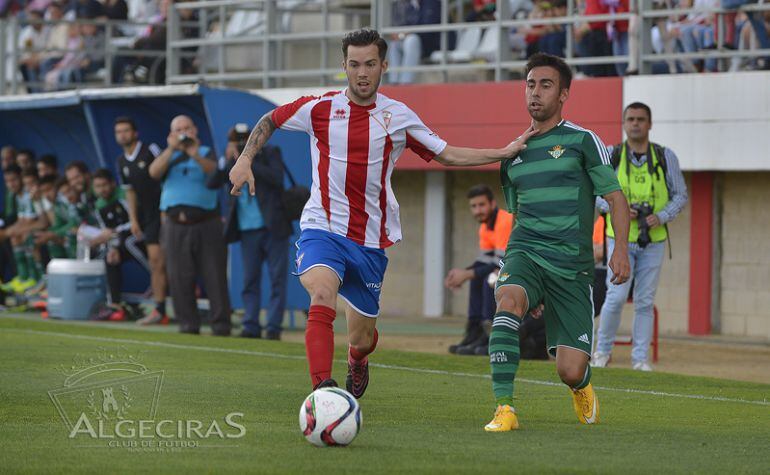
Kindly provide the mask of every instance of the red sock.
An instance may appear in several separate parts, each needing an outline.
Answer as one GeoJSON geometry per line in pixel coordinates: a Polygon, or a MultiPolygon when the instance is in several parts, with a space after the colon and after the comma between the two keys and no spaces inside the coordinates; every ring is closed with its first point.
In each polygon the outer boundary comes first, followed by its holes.
{"type": "Polygon", "coordinates": [[[334,348],[334,336],[333,323],[336,316],[336,311],[332,308],[320,305],[312,305],[309,310],[305,335],[306,347],[306,351],[309,367],[312,385],[314,387],[322,381],[331,377],[334,348]]]}
{"type": "Polygon", "coordinates": [[[368,351],[364,352],[357,350],[350,345],[349,350],[350,355],[354,360],[359,361],[363,360],[365,358],[375,350],[378,342],[378,332],[376,328],[373,335],[372,344],[368,351]]]}

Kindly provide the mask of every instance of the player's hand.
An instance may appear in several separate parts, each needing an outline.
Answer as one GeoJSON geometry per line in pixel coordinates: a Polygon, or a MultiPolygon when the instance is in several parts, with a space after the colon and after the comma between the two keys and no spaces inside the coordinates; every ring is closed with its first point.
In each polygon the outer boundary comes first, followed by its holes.
{"type": "Polygon", "coordinates": [[[451,269],[447,275],[445,279],[445,285],[446,287],[454,290],[459,288],[468,278],[468,272],[473,272],[466,269],[451,269]]]}
{"type": "Polygon", "coordinates": [[[629,208],[630,216],[631,219],[637,219],[638,217],[638,211],[632,208],[629,208]]]}
{"type": "Polygon", "coordinates": [[[180,140],[179,142],[178,134],[172,133],[170,133],[167,137],[167,143],[168,147],[175,150],[179,150],[180,140]]]}
{"type": "Polygon", "coordinates": [[[539,304],[536,308],[532,309],[529,313],[534,319],[538,319],[542,317],[544,309],[544,304],[539,304]]]}
{"type": "Polygon", "coordinates": [[[658,226],[662,225],[661,224],[660,218],[655,214],[650,214],[652,215],[647,216],[646,221],[648,225],[650,228],[658,226]]]}
{"type": "Polygon", "coordinates": [[[624,283],[629,279],[630,273],[630,266],[627,248],[621,248],[616,245],[608,265],[613,274],[611,281],[612,284],[619,285],[624,283]]]}
{"type": "Polygon", "coordinates": [[[130,230],[132,235],[138,240],[142,240],[143,238],[143,233],[140,226],[138,222],[134,221],[131,221],[130,226],[130,230]]]}
{"type": "Polygon", "coordinates": [[[253,196],[255,195],[255,186],[254,177],[251,168],[251,164],[249,158],[242,154],[238,159],[232,168],[229,174],[229,178],[233,186],[230,193],[235,196],[240,196],[242,186],[248,182],[249,194],[253,196]]]}
{"type": "Polygon", "coordinates": [[[526,143],[529,138],[534,135],[538,133],[538,130],[534,128],[534,125],[531,125],[526,131],[515,140],[505,147],[504,151],[506,158],[512,158],[518,155],[522,151],[526,148],[526,143]]]}
{"type": "Polygon", "coordinates": [[[187,142],[183,146],[183,151],[188,157],[192,157],[196,155],[198,151],[200,145],[200,141],[196,138],[192,137],[189,137],[187,142]]]}

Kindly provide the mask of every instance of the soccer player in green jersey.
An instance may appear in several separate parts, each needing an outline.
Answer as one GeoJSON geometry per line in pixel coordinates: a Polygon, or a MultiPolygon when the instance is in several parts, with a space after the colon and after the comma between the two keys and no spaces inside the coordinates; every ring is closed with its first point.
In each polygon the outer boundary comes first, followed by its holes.
{"type": "MultiPolygon", "coordinates": [[[[595,196],[603,196],[611,206],[611,214],[616,232],[623,235],[616,242],[626,243],[629,224],[629,209],[603,144],[595,133],[564,120],[561,109],[568,98],[572,72],[561,58],[544,54],[535,54],[526,65],[526,105],[537,134],[529,138],[526,149],[501,163],[501,180],[508,209],[516,218],[496,286],[496,308],[489,345],[493,390],[498,404],[494,419],[484,427],[487,432],[502,432],[519,428],[513,405],[514,378],[519,365],[519,345],[518,330],[522,317],[528,312],[541,309],[545,320],[548,350],[556,359],[557,373],[571,391],[575,410],[581,423],[590,424],[598,422],[599,409],[598,400],[590,383],[591,373],[589,363],[593,333],[593,310],[592,295],[593,269],[592,236],[595,196]]],[[[615,248],[609,263],[616,285],[627,280],[630,270],[626,244],[615,248]]]]}

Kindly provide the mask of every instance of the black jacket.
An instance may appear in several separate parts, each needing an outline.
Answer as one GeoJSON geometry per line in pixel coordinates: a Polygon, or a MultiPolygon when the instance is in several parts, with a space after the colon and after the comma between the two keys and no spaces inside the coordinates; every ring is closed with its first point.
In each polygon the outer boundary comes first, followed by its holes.
{"type": "MultiPolygon", "coordinates": [[[[280,148],[267,145],[256,156],[252,163],[252,170],[255,180],[255,192],[267,230],[276,238],[285,238],[291,235],[293,231],[291,223],[286,216],[282,199],[284,170],[280,148]]],[[[229,208],[225,225],[225,239],[228,244],[240,240],[240,233],[237,214],[237,201],[238,197],[229,195],[229,208]]],[[[224,170],[217,170],[207,183],[207,187],[213,189],[227,185],[227,191],[230,192],[229,172],[236,161],[228,160],[224,170]]]]}

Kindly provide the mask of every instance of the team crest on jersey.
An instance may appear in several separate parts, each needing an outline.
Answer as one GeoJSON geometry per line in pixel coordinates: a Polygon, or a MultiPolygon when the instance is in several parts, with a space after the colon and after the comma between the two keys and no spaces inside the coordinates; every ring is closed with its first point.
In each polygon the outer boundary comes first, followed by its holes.
{"type": "Polygon", "coordinates": [[[335,109],[333,118],[336,119],[344,119],[346,115],[346,111],[344,109],[340,108],[340,109],[335,109]]]}
{"type": "Polygon", "coordinates": [[[147,164],[143,161],[140,161],[138,162],[138,166],[140,169],[144,169],[146,165],[147,164]]]}
{"type": "Polygon", "coordinates": [[[547,152],[552,156],[552,157],[556,159],[560,158],[564,152],[565,150],[561,145],[557,145],[547,152]]]}
{"type": "Polygon", "coordinates": [[[510,276],[511,275],[507,273],[503,273],[499,275],[498,280],[500,282],[505,282],[510,276]]]}
{"type": "Polygon", "coordinates": [[[124,175],[128,176],[130,174],[130,170],[129,167],[125,166],[124,165],[123,170],[124,175]]]}
{"type": "Polygon", "coordinates": [[[392,118],[392,113],[389,111],[384,111],[382,114],[384,121],[385,126],[386,130],[388,128],[392,118]]]}

